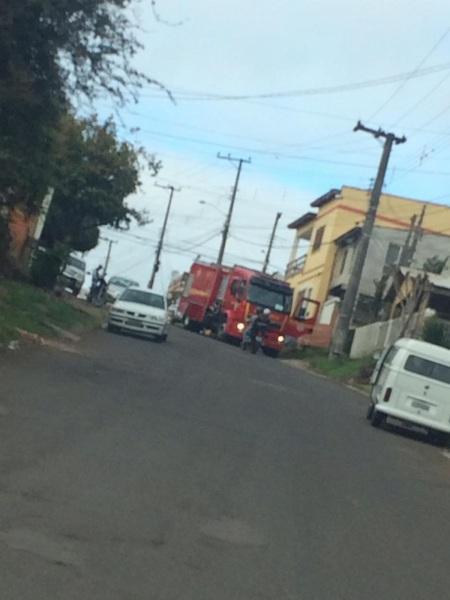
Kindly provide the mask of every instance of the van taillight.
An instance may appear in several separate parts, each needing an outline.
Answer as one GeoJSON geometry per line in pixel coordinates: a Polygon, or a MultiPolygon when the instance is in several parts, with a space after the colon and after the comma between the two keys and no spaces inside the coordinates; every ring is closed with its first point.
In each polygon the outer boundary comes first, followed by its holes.
{"type": "Polygon", "coordinates": [[[389,402],[391,395],[392,391],[392,387],[391,389],[390,387],[386,389],[383,400],[385,402],[389,402]]]}

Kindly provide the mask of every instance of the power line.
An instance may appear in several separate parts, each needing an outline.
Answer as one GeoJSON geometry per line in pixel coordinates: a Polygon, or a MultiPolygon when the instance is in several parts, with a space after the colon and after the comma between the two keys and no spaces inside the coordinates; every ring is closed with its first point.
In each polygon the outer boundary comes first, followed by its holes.
{"type": "MultiPolygon", "coordinates": [[[[427,153],[425,149],[426,145],[422,150],[419,156],[413,158],[413,164],[409,168],[403,169],[397,169],[403,171],[403,175],[400,177],[395,177],[395,180],[403,179],[405,176],[420,169],[425,161],[429,159],[431,155],[435,156],[439,153],[446,149],[450,145],[450,141],[446,141],[446,142],[436,146],[435,148],[431,148],[427,153]]],[[[447,136],[450,132],[449,130],[448,132],[444,132],[436,137],[437,140],[438,137],[447,136]]],[[[450,109],[450,105],[443,111],[444,112],[450,109]]],[[[425,171],[422,171],[422,174],[429,174],[425,171]]],[[[394,177],[392,177],[391,184],[394,179],[394,177]]],[[[433,140],[429,143],[432,144],[433,140]]]]}
{"type": "Polygon", "coordinates": [[[422,104],[426,100],[433,95],[435,91],[441,87],[450,77],[450,73],[448,73],[423,96],[419,99],[406,111],[397,119],[393,125],[396,126],[403,120],[416,110],[416,108],[422,104]]]}
{"type": "MultiPolygon", "coordinates": [[[[217,231],[210,234],[208,238],[198,242],[189,247],[183,247],[177,244],[165,243],[164,246],[164,251],[167,253],[177,254],[185,256],[191,256],[193,250],[203,246],[205,244],[215,238],[219,237],[222,231],[217,231]]],[[[149,238],[143,238],[124,231],[119,231],[121,235],[129,236],[133,238],[137,237],[136,241],[132,240],[128,240],[131,242],[144,247],[156,247],[158,242],[149,238]]],[[[231,253],[227,253],[227,256],[246,263],[259,264],[262,262],[255,259],[245,257],[239,254],[231,253]]],[[[215,251],[211,248],[205,248],[206,254],[201,254],[215,263],[216,258],[211,254],[215,251]]],[[[121,270],[118,274],[147,262],[148,258],[137,263],[132,267],[127,267],[127,269],[121,270]]]]}
{"type": "MultiPolygon", "coordinates": [[[[204,232],[200,235],[196,236],[192,239],[188,240],[180,240],[180,244],[186,244],[189,246],[196,247],[213,239],[221,234],[221,230],[215,230],[211,232],[204,232]]],[[[140,245],[157,245],[157,240],[150,238],[142,236],[137,235],[130,232],[124,231],[119,231],[115,233],[119,233],[137,240],[140,245]]],[[[178,248],[182,248],[179,244],[178,248]]],[[[172,244],[168,244],[169,246],[172,244]]]]}
{"type": "Polygon", "coordinates": [[[416,77],[417,73],[419,73],[422,66],[434,52],[448,35],[450,28],[447,28],[444,33],[425,56],[419,63],[417,67],[411,72],[409,76],[405,77],[400,84],[392,93],[382,104],[369,118],[370,121],[374,119],[398,94],[405,86],[410,80],[416,77]]]}
{"type": "MultiPolygon", "coordinates": [[[[242,243],[256,247],[263,248],[267,248],[267,241],[266,243],[260,242],[254,242],[256,241],[241,238],[233,234],[229,234],[231,238],[242,243]]],[[[290,245],[282,245],[284,246],[277,245],[273,245],[272,248],[278,250],[288,250],[292,248],[292,244],[290,245]]]]}
{"type": "Polygon", "coordinates": [[[381,78],[365,80],[358,82],[313,88],[284,91],[259,93],[255,94],[217,94],[206,92],[184,91],[172,91],[173,95],[178,99],[186,101],[233,101],[278,98],[286,98],[304,96],[323,95],[356,90],[385,85],[402,81],[423,77],[450,69],[450,63],[437,64],[423,69],[417,68],[412,71],[397,74],[381,78]]]}
{"type": "MultiPolygon", "coordinates": [[[[146,114],[135,111],[127,110],[127,112],[133,116],[158,122],[159,123],[179,127],[196,131],[245,140],[258,143],[265,145],[272,144],[288,148],[305,148],[317,149],[315,145],[333,138],[339,138],[350,133],[348,130],[339,131],[335,133],[325,135],[319,138],[295,144],[284,142],[239,134],[229,133],[208,128],[193,126],[184,122],[174,121],[169,121],[156,118],[151,115],[146,114]]],[[[355,139],[350,142],[341,142],[336,145],[339,147],[344,146],[350,143],[355,146],[355,139]]],[[[176,176],[178,180],[185,175],[184,170],[181,174],[177,172],[176,176]]],[[[322,115],[322,113],[314,113],[314,111],[300,111],[309,114],[315,114],[322,115]]],[[[208,166],[201,166],[200,173],[209,168],[208,166]]],[[[318,149],[329,148],[329,143],[325,146],[319,146],[318,149]]],[[[145,132],[145,129],[139,128],[140,130],[145,132]]],[[[348,121],[351,119],[343,119],[348,121]]]]}
{"type": "MultiPolygon", "coordinates": [[[[284,158],[288,160],[303,161],[309,162],[342,166],[361,169],[373,169],[373,165],[369,164],[359,163],[329,159],[319,158],[307,155],[303,155],[289,154],[284,152],[280,152],[276,150],[263,150],[255,148],[247,148],[242,146],[230,145],[232,149],[243,151],[253,154],[257,154],[271,157],[275,159],[280,159],[284,158]]],[[[161,132],[147,130],[143,130],[150,134],[165,138],[172,139],[179,141],[185,141],[189,143],[213,147],[217,147],[217,143],[199,139],[173,135],[161,132]]],[[[450,172],[442,171],[428,170],[421,173],[425,175],[435,175],[450,176],[450,172]]],[[[403,168],[397,168],[398,171],[404,171],[409,172],[409,169],[403,168]]]]}

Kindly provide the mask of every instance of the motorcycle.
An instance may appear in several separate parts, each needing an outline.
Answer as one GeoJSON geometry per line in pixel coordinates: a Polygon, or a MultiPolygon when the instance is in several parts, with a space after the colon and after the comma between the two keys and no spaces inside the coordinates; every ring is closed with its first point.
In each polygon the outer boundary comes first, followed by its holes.
{"type": "Polygon", "coordinates": [[[265,323],[260,321],[248,329],[244,334],[242,343],[241,348],[245,351],[249,348],[252,354],[256,354],[260,348],[263,348],[264,344],[264,338],[270,323],[265,323]]]}

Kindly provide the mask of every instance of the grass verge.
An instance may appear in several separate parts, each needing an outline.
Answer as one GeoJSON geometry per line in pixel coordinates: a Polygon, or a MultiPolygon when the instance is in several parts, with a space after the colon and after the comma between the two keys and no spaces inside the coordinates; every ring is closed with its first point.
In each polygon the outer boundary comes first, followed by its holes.
{"type": "Polygon", "coordinates": [[[6,343],[19,337],[18,329],[22,329],[35,334],[46,337],[53,337],[57,335],[55,328],[63,329],[77,334],[84,330],[95,328],[100,322],[102,314],[91,313],[81,308],[81,303],[68,302],[31,285],[22,282],[7,280],[0,280],[0,343],[6,343]]]}
{"type": "Polygon", "coordinates": [[[350,359],[346,357],[342,357],[328,358],[328,350],[312,348],[306,348],[299,350],[287,351],[283,356],[284,359],[296,359],[302,361],[306,368],[341,382],[351,384],[366,389],[369,384],[370,377],[376,362],[372,357],[366,357],[358,359],[350,359]]]}

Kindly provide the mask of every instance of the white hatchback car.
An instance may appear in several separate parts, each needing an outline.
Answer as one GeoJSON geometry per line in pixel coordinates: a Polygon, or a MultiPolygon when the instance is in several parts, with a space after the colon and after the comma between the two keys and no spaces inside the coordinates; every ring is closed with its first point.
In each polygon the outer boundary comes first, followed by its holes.
{"type": "Polygon", "coordinates": [[[124,290],[130,287],[139,287],[138,283],[126,278],[122,277],[114,276],[109,280],[107,290],[107,296],[109,300],[116,301],[120,297],[124,290]]]}
{"type": "Polygon", "coordinates": [[[126,331],[140,335],[151,336],[155,338],[159,341],[166,341],[168,329],[168,320],[166,300],[163,295],[151,291],[133,287],[128,287],[112,306],[109,312],[108,321],[108,330],[113,332],[116,331],[126,331]]]}

